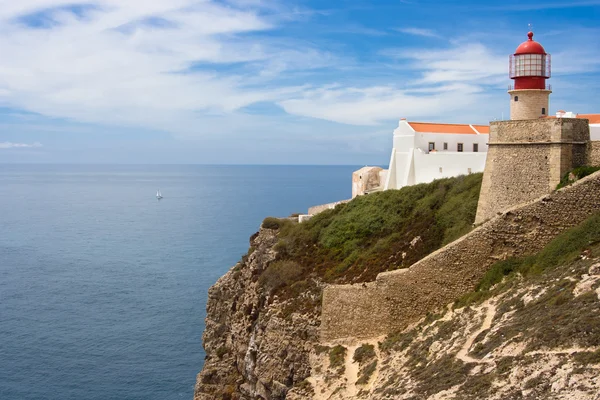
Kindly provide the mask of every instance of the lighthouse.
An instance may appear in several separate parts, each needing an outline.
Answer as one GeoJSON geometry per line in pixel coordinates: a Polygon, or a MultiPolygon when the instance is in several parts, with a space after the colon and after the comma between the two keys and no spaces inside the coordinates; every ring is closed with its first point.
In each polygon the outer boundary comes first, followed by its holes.
{"type": "Polygon", "coordinates": [[[511,97],[511,103],[510,108],[511,120],[520,120],[535,119],[547,116],[549,111],[549,96],[551,92],[551,88],[545,81],[551,77],[551,57],[540,43],[533,40],[534,33],[530,31],[528,34],[528,40],[520,44],[513,55],[509,57],[509,72],[510,78],[514,80],[514,85],[511,85],[508,92],[511,97]]]}
{"type": "Polygon", "coordinates": [[[515,81],[508,91],[511,97],[511,120],[490,122],[488,149],[475,223],[481,223],[517,206],[529,203],[555,190],[561,179],[572,170],[587,163],[590,139],[589,124],[587,120],[578,118],[547,118],[550,90],[546,82],[550,75],[550,57],[541,44],[533,40],[533,32],[528,32],[528,40],[519,45],[514,54],[510,56],[510,77],[515,81]]]}

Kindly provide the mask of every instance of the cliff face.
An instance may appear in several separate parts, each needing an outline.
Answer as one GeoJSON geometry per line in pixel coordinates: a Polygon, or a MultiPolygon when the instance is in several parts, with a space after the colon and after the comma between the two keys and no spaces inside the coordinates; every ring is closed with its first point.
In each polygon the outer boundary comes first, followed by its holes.
{"type": "MultiPolygon", "coordinates": [[[[578,225],[552,233],[553,240],[533,247],[527,254],[503,252],[492,265],[487,265],[485,274],[474,279],[475,289],[455,301],[435,291],[423,297],[423,301],[436,301],[438,308],[409,326],[375,319],[371,322],[400,327],[387,336],[340,339],[324,335],[320,328],[321,300],[325,283],[356,283],[351,287],[367,287],[374,270],[396,269],[427,254],[443,243],[440,238],[459,234],[455,223],[475,216],[471,177],[358,198],[301,224],[267,217],[261,230],[251,238],[249,253],[210,289],[204,340],[207,358],[196,384],[195,399],[329,399],[333,400],[352,399],[600,399],[600,212],[582,207],[582,198],[597,204],[597,191],[585,190],[560,212],[572,216],[583,211],[589,217],[578,225]],[[416,205],[413,209],[391,207],[396,204],[416,205]],[[414,224],[425,219],[428,224],[414,224]]],[[[547,214],[554,214],[551,196],[540,200],[547,214]]],[[[584,179],[572,192],[577,194],[586,182],[600,179],[600,174],[584,179]]],[[[346,311],[354,320],[362,315],[354,309],[346,311]]],[[[443,280],[443,265],[432,279],[443,280]]],[[[505,241],[498,229],[494,238],[505,241]]]]}
{"type": "MultiPolygon", "coordinates": [[[[267,285],[258,279],[267,267],[275,258],[276,230],[263,229],[251,238],[249,254],[219,280],[208,292],[206,327],[203,338],[207,356],[203,370],[198,376],[194,399],[286,399],[292,387],[298,398],[306,398],[302,383],[310,374],[309,353],[317,341],[319,320],[317,308],[303,313],[291,313],[285,309],[299,299],[283,300],[272,294],[267,285]]],[[[306,303],[319,304],[318,295],[306,293],[306,303]]]]}
{"type": "Polygon", "coordinates": [[[580,242],[586,244],[572,262],[575,246],[563,246],[559,239],[535,258],[500,267],[501,278],[491,279],[485,292],[474,292],[434,314],[429,315],[404,330],[380,337],[318,342],[318,309],[311,313],[298,314],[285,311],[290,303],[264,293],[259,277],[267,264],[275,258],[276,231],[264,229],[251,240],[253,252],[217,282],[210,292],[206,330],[204,340],[207,356],[205,367],[198,377],[195,399],[314,399],[318,400],[371,399],[583,399],[596,400],[600,399],[600,228],[600,214],[586,226],[560,239],[566,243],[585,236],[580,242]],[[533,274],[524,271],[544,263],[550,265],[546,271],[533,274]],[[552,259],[558,254],[559,263],[552,259]]]}

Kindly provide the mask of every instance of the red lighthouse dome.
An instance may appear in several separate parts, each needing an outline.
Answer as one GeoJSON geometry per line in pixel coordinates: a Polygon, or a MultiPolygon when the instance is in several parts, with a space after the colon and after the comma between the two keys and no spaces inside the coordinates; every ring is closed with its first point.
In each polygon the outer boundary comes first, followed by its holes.
{"type": "Polygon", "coordinates": [[[528,32],[528,40],[519,45],[514,54],[510,56],[510,78],[515,80],[514,87],[515,90],[528,89],[546,89],[546,79],[550,78],[551,74],[551,60],[550,55],[546,53],[543,46],[539,43],[533,40],[533,32],[528,32]]]}
{"type": "Polygon", "coordinates": [[[530,31],[528,34],[529,39],[518,46],[514,54],[516,55],[523,54],[546,54],[546,53],[542,45],[538,42],[533,41],[534,33],[530,31]]]}

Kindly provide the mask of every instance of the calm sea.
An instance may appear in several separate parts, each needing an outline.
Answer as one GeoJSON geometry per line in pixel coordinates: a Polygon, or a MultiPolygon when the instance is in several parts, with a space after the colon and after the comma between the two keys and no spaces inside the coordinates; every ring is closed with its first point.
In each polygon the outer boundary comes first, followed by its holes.
{"type": "Polygon", "coordinates": [[[308,206],[350,197],[352,167],[294,166],[152,166],[0,165],[0,400],[44,399],[142,399],[147,400],[192,399],[196,373],[202,368],[204,355],[201,340],[208,288],[246,252],[249,238],[266,215],[285,216],[295,212],[305,212],[308,206]],[[154,195],[160,187],[164,199],[158,202],[154,195]]]}

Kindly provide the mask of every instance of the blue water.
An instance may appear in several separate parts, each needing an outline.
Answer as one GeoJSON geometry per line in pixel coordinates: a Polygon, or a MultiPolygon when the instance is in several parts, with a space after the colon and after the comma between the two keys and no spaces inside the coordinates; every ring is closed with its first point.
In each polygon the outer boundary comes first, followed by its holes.
{"type": "Polygon", "coordinates": [[[305,212],[308,206],[350,197],[350,176],[355,167],[243,166],[154,166],[0,165],[0,400],[44,399],[142,399],[147,400],[192,399],[196,373],[202,368],[204,356],[201,341],[208,288],[247,251],[248,239],[266,215],[285,216],[295,212],[305,212]],[[159,187],[165,199],[157,201],[154,194],[159,187]]]}

